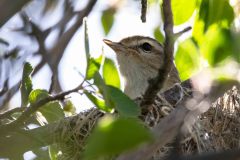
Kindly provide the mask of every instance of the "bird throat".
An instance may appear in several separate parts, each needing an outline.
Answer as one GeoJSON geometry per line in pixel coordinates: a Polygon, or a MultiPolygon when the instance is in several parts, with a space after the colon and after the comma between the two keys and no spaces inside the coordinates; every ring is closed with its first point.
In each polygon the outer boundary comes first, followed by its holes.
{"type": "Polygon", "coordinates": [[[124,77],[124,84],[125,88],[124,89],[124,93],[128,95],[131,99],[134,99],[143,95],[147,88],[149,84],[149,79],[156,77],[158,72],[154,69],[153,68],[149,68],[149,66],[139,65],[129,63],[127,66],[129,67],[126,68],[126,65],[119,66],[120,68],[121,75],[124,77]],[[148,69],[145,68],[147,67],[148,69]],[[128,65],[132,65],[130,66],[128,65]]]}

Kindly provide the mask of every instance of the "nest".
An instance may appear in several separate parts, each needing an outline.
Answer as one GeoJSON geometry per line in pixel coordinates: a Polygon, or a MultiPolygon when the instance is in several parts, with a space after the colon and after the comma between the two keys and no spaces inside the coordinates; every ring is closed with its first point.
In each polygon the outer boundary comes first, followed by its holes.
{"type": "MultiPolygon", "coordinates": [[[[208,111],[199,116],[198,119],[194,125],[190,134],[181,140],[181,154],[197,154],[205,152],[214,151],[226,150],[240,148],[240,142],[239,138],[240,132],[240,92],[235,86],[233,89],[224,94],[224,96],[220,98],[210,107],[208,111]]],[[[101,117],[105,115],[96,108],[91,109],[73,117],[68,120],[62,120],[55,128],[57,147],[62,152],[60,158],[65,160],[72,159],[81,159],[81,154],[84,149],[86,138],[88,137],[97,121],[101,117]]],[[[160,109],[156,109],[156,107],[151,108],[147,114],[142,115],[141,119],[151,128],[153,127],[172,110],[175,109],[169,105],[162,102],[160,109]]],[[[162,159],[172,152],[173,145],[174,144],[170,143],[165,146],[157,150],[155,154],[152,159],[162,159]]]]}
{"type": "Polygon", "coordinates": [[[76,160],[81,159],[81,154],[84,149],[87,137],[88,137],[96,123],[98,119],[104,115],[105,114],[101,112],[97,109],[95,108],[91,108],[93,109],[88,110],[70,118],[70,119],[60,121],[56,126],[54,130],[55,135],[54,136],[56,143],[55,147],[59,150],[62,152],[58,155],[58,159],[63,160],[76,160]]]}
{"type": "Polygon", "coordinates": [[[235,87],[233,89],[224,94],[224,96],[218,99],[208,111],[201,115],[198,121],[194,130],[195,134],[197,138],[196,144],[198,153],[210,151],[216,151],[240,148],[240,141],[239,137],[240,133],[240,94],[239,90],[235,87]]]}

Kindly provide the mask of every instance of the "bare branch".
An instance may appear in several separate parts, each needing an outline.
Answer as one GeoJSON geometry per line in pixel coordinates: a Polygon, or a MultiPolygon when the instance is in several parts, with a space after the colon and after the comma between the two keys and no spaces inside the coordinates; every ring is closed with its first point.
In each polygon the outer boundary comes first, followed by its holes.
{"type": "MultiPolygon", "coordinates": [[[[56,72],[57,71],[57,67],[51,67],[52,66],[58,66],[59,63],[63,55],[64,51],[72,37],[82,24],[82,22],[83,18],[89,14],[97,1],[98,0],[90,0],[86,6],[82,11],[78,12],[77,11],[78,16],[77,21],[70,29],[61,36],[59,41],[58,42],[53,48],[51,51],[46,51],[44,45],[44,38],[43,36],[39,37],[39,42],[43,42],[40,44],[40,48],[39,52],[46,55],[46,57],[42,56],[42,61],[38,64],[34,70],[33,75],[34,75],[47,63],[50,67],[51,69],[55,68],[56,72]],[[50,54],[47,53],[52,53],[50,54]]],[[[18,90],[20,85],[20,81],[18,83],[6,92],[6,97],[0,106],[4,106],[13,96],[18,90]]],[[[0,9],[2,12],[1,8],[10,8],[5,6],[10,2],[6,0],[0,2],[0,9]]],[[[65,18],[60,22],[61,26],[64,24],[61,24],[70,20],[70,16],[67,14],[66,18],[65,18]]],[[[37,36],[38,35],[42,35],[42,34],[46,36],[45,32],[38,32],[37,36]]],[[[3,16],[0,16],[0,25],[2,24],[1,17],[3,16]]],[[[28,2],[25,0],[25,4],[26,3],[28,2]]],[[[39,30],[34,30],[37,31],[41,31],[39,30]]],[[[56,73],[54,70],[52,71],[56,73]]],[[[59,85],[59,83],[56,84],[59,85]]]]}
{"type": "Polygon", "coordinates": [[[35,112],[42,106],[49,102],[57,100],[61,100],[65,98],[65,96],[70,94],[74,92],[78,92],[79,90],[83,89],[82,86],[84,82],[84,80],[79,86],[71,90],[66,91],[61,93],[54,96],[47,97],[38,101],[35,103],[31,105],[27,108],[26,109],[18,119],[8,124],[0,126],[0,130],[4,132],[1,132],[0,134],[2,135],[8,132],[10,132],[16,129],[18,129],[23,126],[25,120],[26,120],[35,112]]]}
{"type": "Polygon", "coordinates": [[[20,107],[16,107],[18,108],[15,108],[11,110],[5,112],[1,114],[0,115],[0,119],[9,118],[13,113],[17,112],[21,112],[26,108],[20,107]]]}
{"type": "Polygon", "coordinates": [[[147,6],[147,0],[141,0],[142,9],[141,10],[141,19],[144,24],[146,22],[146,18],[147,6]]]}
{"type": "Polygon", "coordinates": [[[53,74],[51,78],[51,82],[48,92],[49,93],[51,94],[53,91],[54,86],[55,82],[55,75],[53,74]]]}
{"type": "Polygon", "coordinates": [[[86,7],[81,11],[78,14],[77,20],[75,24],[67,31],[61,36],[57,44],[49,51],[51,54],[51,59],[50,57],[51,62],[50,63],[54,65],[58,64],[60,61],[67,46],[69,42],[72,38],[75,33],[79,28],[82,24],[83,18],[89,14],[94,6],[97,0],[90,0],[86,7]]]}
{"type": "Polygon", "coordinates": [[[173,18],[171,6],[171,0],[163,0],[162,9],[163,7],[164,23],[164,30],[166,37],[165,35],[164,49],[164,53],[165,57],[164,58],[164,62],[163,66],[159,69],[157,77],[153,79],[149,80],[149,85],[146,91],[143,96],[144,98],[141,104],[141,106],[151,105],[153,102],[158,91],[163,87],[164,83],[168,76],[168,73],[171,71],[173,63],[174,42],[173,23],[173,18]]]}
{"type": "Polygon", "coordinates": [[[200,91],[197,87],[192,89],[194,97],[183,100],[180,104],[179,103],[176,107],[167,117],[163,118],[159,124],[153,129],[153,133],[155,137],[155,141],[149,144],[146,144],[137,150],[130,153],[124,154],[120,156],[117,160],[126,160],[130,159],[133,160],[144,159],[148,159],[154,154],[156,150],[171,142],[176,136],[179,133],[180,129],[182,130],[186,128],[186,125],[193,124],[190,120],[191,116],[196,118],[197,116],[206,111],[210,105],[214,102],[228,90],[232,88],[232,86],[237,86],[239,89],[240,85],[238,81],[234,81],[229,82],[225,84],[217,83],[212,83],[215,84],[211,87],[210,92],[206,93],[200,91]]]}
{"type": "Polygon", "coordinates": [[[12,3],[8,0],[1,0],[0,3],[0,9],[1,13],[0,18],[0,27],[4,24],[15,14],[27,3],[31,0],[18,0],[13,2],[15,3],[12,3]]]}
{"type": "Polygon", "coordinates": [[[179,32],[178,32],[174,34],[174,38],[176,39],[182,35],[183,34],[191,30],[192,28],[190,25],[189,27],[185,28],[179,32]]]}
{"type": "MultiPolygon", "coordinates": [[[[19,82],[16,84],[6,92],[5,91],[6,97],[1,104],[1,107],[0,108],[5,108],[2,106],[5,106],[8,102],[15,94],[19,89],[21,82],[19,82]]],[[[33,72],[32,75],[33,76],[45,65],[45,61],[42,60],[39,64],[35,67],[33,72]]]]}
{"type": "Polygon", "coordinates": [[[186,107],[182,106],[178,106],[178,108],[174,110],[171,114],[162,120],[159,124],[154,130],[155,137],[155,141],[154,143],[150,145],[146,145],[143,147],[141,147],[138,151],[128,154],[120,156],[117,160],[130,160],[128,159],[134,160],[145,159],[149,159],[158,148],[164,145],[175,137],[179,131],[185,117],[188,113],[189,111],[186,107]]]}
{"type": "Polygon", "coordinates": [[[8,89],[8,79],[6,79],[4,83],[3,87],[0,91],[0,96],[4,95],[7,91],[8,89]]]}

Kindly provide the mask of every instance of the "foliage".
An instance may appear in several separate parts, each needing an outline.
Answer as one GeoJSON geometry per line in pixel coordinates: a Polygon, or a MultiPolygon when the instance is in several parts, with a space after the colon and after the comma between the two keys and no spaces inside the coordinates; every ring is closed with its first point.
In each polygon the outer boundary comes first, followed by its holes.
{"type": "Polygon", "coordinates": [[[179,25],[187,21],[192,16],[194,11],[196,8],[196,1],[198,0],[190,0],[192,1],[184,0],[173,0],[171,1],[172,3],[173,16],[174,20],[174,25],[179,25]]]}
{"type": "Polygon", "coordinates": [[[33,69],[30,63],[26,62],[28,63],[25,63],[23,70],[22,78],[21,87],[21,94],[22,106],[25,107],[26,107],[26,106],[28,102],[28,97],[31,91],[32,91],[32,87],[31,74],[33,70],[33,69]]]}
{"type": "Polygon", "coordinates": [[[218,67],[222,62],[230,58],[234,59],[238,61],[239,49],[236,43],[235,32],[231,26],[233,25],[234,14],[233,9],[230,5],[228,0],[216,1],[218,0],[203,0],[198,2],[198,5],[191,5],[191,9],[194,7],[196,13],[197,13],[194,17],[194,22],[192,34],[190,37],[179,44],[176,53],[176,65],[180,73],[181,80],[185,80],[189,78],[198,71],[203,68],[202,62],[207,62],[207,65],[218,67]]]}
{"type": "Polygon", "coordinates": [[[107,58],[106,58],[104,62],[103,69],[103,76],[104,80],[108,86],[109,85],[119,88],[120,88],[120,80],[117,69],[116,68],[113,61],[111,59],[107,58]]]}
{"type": "Polygon", "coordinates": [[[116,118],[109,116],[107,116],[100,120],[97,126],[94,130],[92,135],[89,138],[88,143],[86,147],[85,156],[86,159],[94,159],[102,157],[107,157],[115,155],[132,148],[137,146],[140,143],[151,140],[152,138],[150,132],[145,129],[139,120],[134,119],[130,118],[116,118]]]}
{"type": "MultiPolygon", "coordinates": [[[[85,52],[87,64],[82,84],[74,91],[86,96],[100,111],[106,114],[96,125],[86,143],[86,147],[83,153],[86,159],[99,159],[114,156],[130,150],[145,142],[153,141],[153,136],[150,130],[143,125],[138,119],[141,111],[138,105],[126,95],[122,92],[120,79],[117,68],[112,59],[106,57],[102,54],[96,58],[92,57],[90,49],[91,42],[88,37],[88,31],[87,20],[83,19],[85,52]]],[[[240,50],[239,44],[240,40],[239,27],[234,23],[234,19],[239,18],[234,12],[233,8],[228,0],[172,0],[172,7],[174,19],[174,27],[179,27],[188,25],[190,20],[194,22],[191,34],[182,37],[177,39],[175,57],[175,62],[182,80],[188,79],[206,66],[214,69],[225,65],[229,62],[239,62],[240,58],[239,54],[240,50]],[[206,62],[205,66],[201,65],[206,62]]],[[[6,135],[4,141],[8,140],[7,138],[27,139],[26,144],[38,144],[42,142],[49,145],[47,152],[39,148],[27,148],[20,148],[14,157],[16,159],[20,159],[24,151],[29,150],[33,150],[37,157],[41,157],[44,152],[46,157],[53,160],[58,158],[59,148],[53,145],[54,141],[50,142],[49,138],[38,140],[45,136],[46,126],[56,124],[54,123],[68,117],[68,112],[75,114],[76,109],[71,100],[66,101],[67,97],[64,96],[58,99],[55,99],[43,105],[39,106],[37,112],[34,112],[22,123],[26,126],[20,126],[20,132],[13,133],[6,135]],[[39,129],[37,133],[29,126],[36,125],[39,129]]],[[[6,125],[14,121],[20,117],[33,106],[44,100],[54,97],[59,92],[56,93],[42,89],[34,89],[32,79],[34,68],[28,61],[23,65],[20,91],[21,95],[21,106],[24,110],[12,113],[9,117],[0,120],[0,124],[6,125]]],[[[46,34],[52,29],[53,30],[59,27],[60,32],[68,34],[61,39],[59,45],[53,54],[58,53],[60,47],[66,48],[61,42],[67,39],[70,40],[73,35],[69,37],[69,30],[64,31],[68,26],[61,27],[61,22],[49,29],[41,32],[41,27],[34,24],[30,21],[23,27],[18,30],[30,36],[39,31],[41,36],[30,37],[31,40],[39,39],[43,38],[44,40],[50,35],[46,34]],[[46,35],[46,37],[40,37],[46,35]]],[[[101,18],[102,27],[105,35],[109,34],[115,22],[115,17],[121,8],[116,4],[110,5],[102,11],[101,18]]],[[[158,24],[153,30],[153,35],[160,43],[164,43],[165,38],[162,29],[163,24],[158,24]]],[[[48,12],[50,13],[58,4],[57,0],[46,1],[42,16],[46,16],[48,12]]],[[[43,52],[41,59],[45,60],[53,72],[59,69],[52,66],[52,59],[46,56],[43,52]]],[[[6,46],[10,46],[8,41],[0,37],[0,43],[6,46]]],[[[71,5],[64,2],[66,9],[72,9],[68,14],[75,12],[71,5]]],[[[161,2],[155,0],[150,2],[151,5],[158,6],[161,2]]],[[[41,52],[48,51],[43,49],[44,44],[39,43],[38,46],[41,52]]],[[[4,156],[11,157],[11,153],[7,152],[4,156]]],[[[4,22],[11,17],[3,17],[4,22]]],[[[11,52],[9,52],[2,57],[8,57],[11,52]]],[[[21,8],[24,4],[20,4],[16,8],[21,8]]],[[[80,17],[74,13],[72,17],[80,17]]],[[[20,58],[16,55],[15,59],[20,58]]],[[[19,14],[20,17],[25,14],[19,14]]],[[[59,58],[58,64],[62,58],[59,58]]],[[[0,158],[2,156],[0,151],[0,158]]]]}
{"type": "Polygon", "coordinates": [[[176,64],[177,67],[180,73],[180,77],[182,80],[186,80],[187,79],[194,73],[199,70],[200,64],[200,54],[198,49],[196,45],[193,40],[189,38],[180,43],[176,52],[175,60],[176,64]]]}
{"type": "Polygon", "coordinates": [[[114,21],[114,15],[116,11],[115,8],[109,8],[105,10],[102,12],[102,15],[101,20],[104,31],[105,34],[107,35],[111,29],[113,25],[114,21]]]}

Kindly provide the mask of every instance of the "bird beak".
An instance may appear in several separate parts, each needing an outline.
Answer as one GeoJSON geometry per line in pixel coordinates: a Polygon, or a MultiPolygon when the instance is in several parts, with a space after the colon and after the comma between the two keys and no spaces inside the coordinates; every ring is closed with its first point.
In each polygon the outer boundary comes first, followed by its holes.
{"type": "Polygon", "coordinates": [[[123,44],[122,46],[121,44],[117,42],[113,42],[107,39],[103,39],[103,42],[113,49],[115,52],[119,51],[123,48],[123,44]]]}

